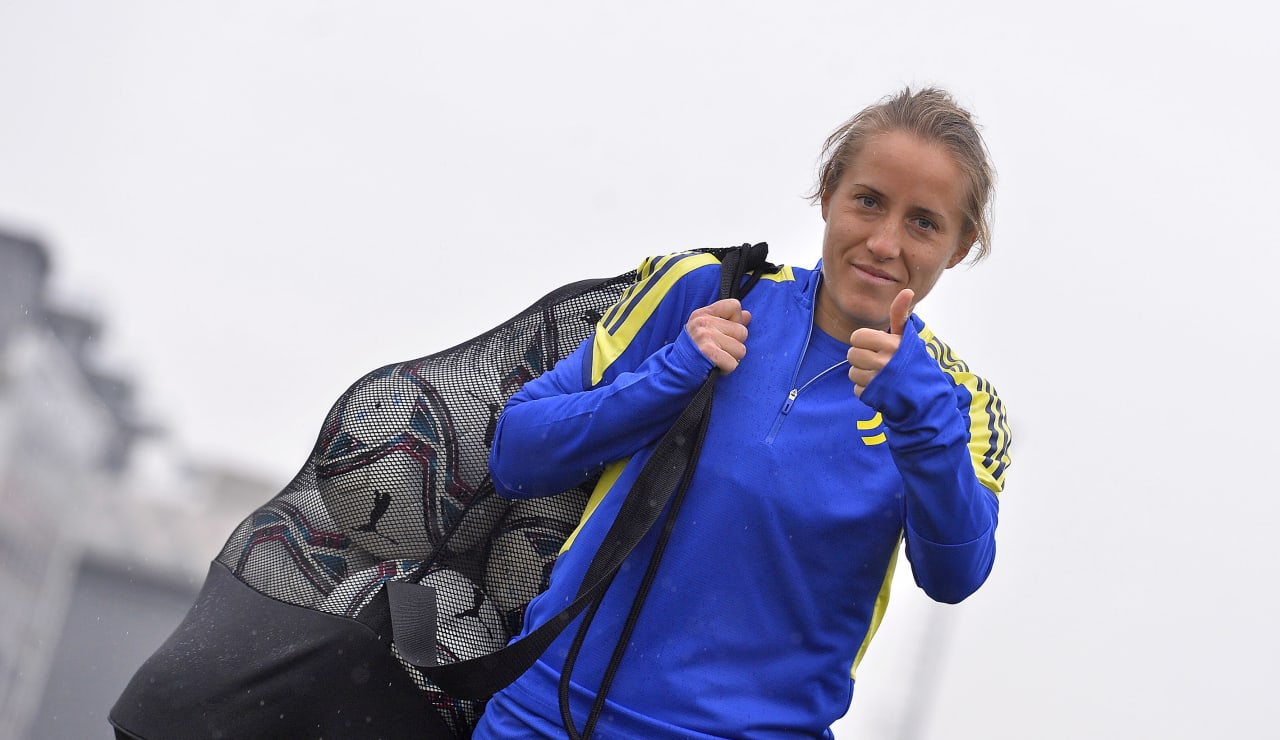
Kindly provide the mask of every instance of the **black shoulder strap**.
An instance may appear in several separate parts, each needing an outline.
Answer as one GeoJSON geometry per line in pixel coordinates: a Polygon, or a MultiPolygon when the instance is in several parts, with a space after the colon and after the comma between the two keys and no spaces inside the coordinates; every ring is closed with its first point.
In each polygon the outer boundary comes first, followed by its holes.
{"type": "MultiPolygon", "coordinates": [[[[713,370],[688,406],[658,444],[623,503],[614,522],[588,568],[574,602],[525,637],[497,651],[480,657],[445,665],[437,665],[434,622],[435,596],[432,588],[411,582],[387,582],[394,642],[402,656],[450,695],[467,699],[484,699],[499,691],[524,673],[557,637],[584,609],[600,600],[618,570],[679,490],[681,496],[697,459],[718,371],[713,370]]],[[[766,265],[767,247],[766,243],[729,248],[721,256],[721,297],[742,297],[753,287],[766,265]],[[754,272],[744,285],[744,275],[754,272]]]]}

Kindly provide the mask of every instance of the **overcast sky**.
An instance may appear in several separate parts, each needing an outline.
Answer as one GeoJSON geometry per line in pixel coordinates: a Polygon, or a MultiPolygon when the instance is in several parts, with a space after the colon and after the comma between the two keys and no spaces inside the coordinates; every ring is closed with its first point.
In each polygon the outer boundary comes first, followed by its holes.
{"type": "Polygon", "coordinates": [[[1015,435],[995,571],[986,587],[961,607],[935,608],[902,577],[883,632],[864,662],[851,716],[836,727],[839,738],[894,737],[904,702],[920,709],[911,738],[1257,738],[1273,732],[1277,565],[1276,389],[1263,364],[1275,355],[1268,326],[1276,309],[1278,171],[1275,12],[1238,2],[902,3],[595,3],[277,2],[0,0],[0,224],[40,236],[53,248],[55,296],[104,315],[103,362],[137,379],[143,408],[187,455],[247,466],[283,484],[305,458],[330,403],[365,370],[439,350],[498,323],[559,283],[625,272],[650,253],[768,240],[774,260],[810,266],[820,253],[821,215],[805,201],[821,141],[843,118],[903,85],[942,84],[978,115],[1000,174],[990,261],[949,272],[918,313],[1006,398],[1015,435]]]}

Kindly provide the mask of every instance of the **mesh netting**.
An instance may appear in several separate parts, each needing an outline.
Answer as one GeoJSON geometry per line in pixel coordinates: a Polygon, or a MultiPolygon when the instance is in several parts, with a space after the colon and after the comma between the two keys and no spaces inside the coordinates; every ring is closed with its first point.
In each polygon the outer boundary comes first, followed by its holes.
{"type": "MultiPolygon", "coordinates": [[[[509,322],[481,336],[440,353],[374,370],[352,385],[329,412],[311,457],[284,490],[238,525],[217,558],[249,587],[281,601],[343,616],[357,616],[387,580],[414,580],[438,588],[437,660],[446,664],[497,650],[519,631],[526,602],[545,588],[552,562],[580,518],[587,496],[587,486],[549,498],[511,502],[495,494],[487,464],[496,418],[508,398],[526,382],[546,371],[588,337],[596,321],[636,277],[634,271],[615,278],[578,283],[556,290],[509,322]]],[[[428,700],[456,730],[473,725],[481,705],[443,695],[416,667],[400,660],[428,700]]]]}

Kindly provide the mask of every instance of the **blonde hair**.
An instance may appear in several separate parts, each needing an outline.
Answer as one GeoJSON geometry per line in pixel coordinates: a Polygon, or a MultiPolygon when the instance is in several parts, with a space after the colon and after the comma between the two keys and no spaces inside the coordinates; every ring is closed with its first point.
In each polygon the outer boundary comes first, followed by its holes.
{"type": "Polygon", "coordinates": [[[907,86],[900,92],[864,109],[844,123],[829,136],[822,148],[816,189],[808,197],[817,204],[834,192],[841,177],[869,139],[877,135],[894,131],[904,131],[925,141],[939,143],[950,152],[966,179],[966,196],[962,207],[966,222],[964,232],[973,234],[975,241],[973,262],[980,261],[990,252],[990,214],[995,175],[985,144],[969,112],[958,105],[947,91],[931,87],[914,92],[907,86]]]}

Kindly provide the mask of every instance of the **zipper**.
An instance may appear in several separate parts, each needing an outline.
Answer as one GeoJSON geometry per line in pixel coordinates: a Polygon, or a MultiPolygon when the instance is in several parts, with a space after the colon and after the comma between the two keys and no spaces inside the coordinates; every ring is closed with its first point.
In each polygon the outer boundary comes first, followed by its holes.
{"type": "Polygon", "coordinates": [[[766,444],[772,444],[777,434],[786,415],[789,411],[799,393],[799,388],[793,388],[788,394],[771,428],[765,440],[766,444]]]}
{"type": "Polygon", "coordinates": [[[815,290],[813,302],[810,307],[810,316],[802,351],[793,371],[791,382],[792,389],[788,393],[772,426],[765,440],[765,444],[772,444],[780,430],[784,420],[796,401],[799,394],[815,382],[834,370],[844,365],[848,365],[847,359],[831,366],[822,371],[801,386],[796,385],[801,368],[809,347],[815,323],[817,299],[817,293],[821,288],[821,275],[818,276],[819,284],[815,290]]]}
{"type": "Polygon", "coordinates": [[[772,444],[778,433],[786,416],[791,409],[800,393],[812,384],[835,369],[848,364],[847,359],[829,367],[818,374],[802,385],[797,387],[798,376],[809,347],[814,326],[817,298],[817,293],[815,289],[815,298],[810,310],[810,316],[802,351],[793,371],[791,382],[792,389],[788,393],[786,398],[765,440],[765,444],[772,444]]]}
{"type": "MultiPolygon", "coordinates": [[[[846,359],[829,367],[819,373],[801,386],[791,388],[765,440],[766,444],[772,444],[778,433],[786,416],[791,409],[800,393],[814,383],[834,370],[849,363],[846,359]]],[[[808,341],[801,355],[800,364],[803,364],[804,355],[808,347],[808,341]]],[[[799,370],[799,365],[797,365],[796,375],[799,370]]]]}

